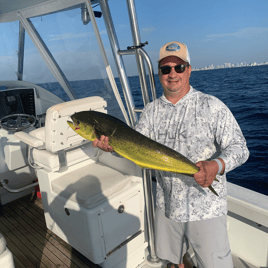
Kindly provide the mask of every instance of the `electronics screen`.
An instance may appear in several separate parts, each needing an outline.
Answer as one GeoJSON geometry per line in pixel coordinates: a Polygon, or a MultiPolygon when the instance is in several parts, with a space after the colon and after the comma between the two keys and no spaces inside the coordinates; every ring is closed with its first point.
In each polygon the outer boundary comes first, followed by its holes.
{"type": "Polygon", "coordinates": [[[36,115],[34,97],[34,89],[32,88],[28,88],[26,89],[24,88],[22,89],[0,90],[0,118],[2,118],[8,115],[13,114],[23,114],[36,115]]]}

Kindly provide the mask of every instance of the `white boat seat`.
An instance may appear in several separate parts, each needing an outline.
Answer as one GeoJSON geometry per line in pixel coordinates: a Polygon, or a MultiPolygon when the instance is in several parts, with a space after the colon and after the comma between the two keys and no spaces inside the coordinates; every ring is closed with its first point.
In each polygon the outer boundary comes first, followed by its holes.
{"type": "Polygon", "coordinates": [[[66,169],[69,166],[88,159],[91,158],[97,154],[97,149],[92,147],[90,142],[75,133],[67,124],[67,120],[70,120],[70,116],[76,112],[88,110],[97,110],[105,113],[104,107],[106,107],[106,101],[100,97],[89,97],[87,98],[61,103],[51,107],[47,111],[46,116],[45,127],[40,128],[32,131],[29,134],[23,131],[15,133],[15,136],[20,140],[29,145],[33,149],[29,151],[30,159],[33,159],[34,163],[39,166],[53,172],[62,171],[66,169]]]}
{"type": "Polygon", "coordinates": [[[79,204],[84,207],[88,208],[92,208],[107,200],[113,196],[117,195],[119,192],[123,191],[129,187],[131,183],[127,175],[109,167],[99,162],[95,162],[87,166],[74,171],[68,173],[64,175],[59,178],[52,181],[51,185],[52,191],[67,199],[79,204]]]}
{"type": "MultiPolygon", "coordinates": [[[[66,164],[68,167],[78,163],[89,159],[95,157],[98,153],[98,149],[92,147],[91,142],[87,142],[89,143],[86,143],[82,146],[66,150],[65,154],[65,158],[66,164]]],[[[34,149],[31,152],[31,158],[34,159],[34,163],[39,166],[44,168],[47,170],[54,172],[60,171],[61,165],[60,160],[58,154],[54,153],[49,152],[51,151],[34,149]]]]}
{"type": "Polygon", "coordinates": [[[76,112],[88,110],[95,110],[106,113],[104,109],[106,103],[101,97],[92,97],[56,105],[47,110],[45,127],[28,133],[16,133],[17,137],[32,147],[30,154],[33,164],[44,168],[36,169],[37,178],[39,183],[47,228],[56,234],[93,262],[98,264],[106,262],[102,267],[115,267],[117,261],[115,256],[119,256],[120,261],[126,258],[125,252],[130,249],[133,253],[133,258],[139,258],[139,264],[144,258],[144,251],[146,246],[144,231],[144,205],[141,170],[137,165],[127,159],[119,157],[111,153],[102,152],[92,146],[91,142],[83,138],[70,128],[66,121],[76,112]]]}

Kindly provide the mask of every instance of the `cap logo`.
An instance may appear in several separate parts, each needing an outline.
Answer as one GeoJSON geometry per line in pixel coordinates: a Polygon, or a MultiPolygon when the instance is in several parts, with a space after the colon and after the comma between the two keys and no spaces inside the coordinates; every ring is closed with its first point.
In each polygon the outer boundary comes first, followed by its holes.
{"type": "Polygon", "coordinates": [[[179,51],[180,50],[180,46],[179,45],[175,43],[173,43],[169,44],[166,48],[166,51],[179,51]]]}

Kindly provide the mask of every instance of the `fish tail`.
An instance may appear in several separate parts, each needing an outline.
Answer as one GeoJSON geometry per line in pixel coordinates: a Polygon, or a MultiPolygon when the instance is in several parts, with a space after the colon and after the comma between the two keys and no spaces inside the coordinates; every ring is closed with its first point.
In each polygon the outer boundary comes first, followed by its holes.
{"type": "Polygon", "coordinates": [[[219,196],[212,186],[211,185],[207,187],[210,189],[216,196],[219,196]]]}

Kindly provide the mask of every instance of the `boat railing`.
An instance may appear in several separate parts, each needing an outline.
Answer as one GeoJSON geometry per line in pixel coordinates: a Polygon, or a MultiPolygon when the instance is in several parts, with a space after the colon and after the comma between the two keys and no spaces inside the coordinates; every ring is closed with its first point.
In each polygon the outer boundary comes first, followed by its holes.
{"type": "MultiPolygon", "coordinates": [[[[147,66],[149,79],[151,91],[152,99],[154,100],[157,98],[155,84],[154,73],[151,60],[147,53],[142,47],[138,46],[139,47],[129,47],[128,50],[120,50],[118,51],[119,55],[123,56],[124,55],[132,55],[136,53],[136,50],[140,55],[143,59],[144,59],[147,66]]],[[[149,91],[147,85],[146,83],[146,86],[140,89],[142,90],[143,102],[146,104],[150,102],[149,91]]],[[[134,110],[134,112],[142,112],[142,109],[140,108],[135,107],[134,110]]]]}
{"type": "Polygon", "coordinates": [[[150,102],[149,92],[147,84],[147,77],[144,64],[144,60],[146,62],[149,73],[150,85],[151,86],[152,100],[156,99],[156,92],[155,87],[154,74],[152,64],[148,55],[142,48],[146,43],[142,44],[140,39],[138,26],[134,2],[133,0],[127,0],[128,9],[131,29],[133,41],[133,45],[126,50],[120,50],[119,44],[113,23],[109,7],[108,2],[103,0],[99,0],[100,5],[107,31],[112,51],[117,69],[123,92],[130,118],[131,124],[133,126],[137,123],[138,119],[137,112],[141,112],[141,109],[136,108],[134,102],[130,87],[127,76],[122,56],[135,54],[136,58],[138,72],[139,76],[144,106],[145,105],[150,102]]]}
{"type": "MultiPolygon", "coordinates": [[[[26,31],[29,36],[45,62],[51,72],[55,77],[67,94],[71,100],[77,99],[77,97],[70,84],[66,77],[59,66],[51,53],[43,40],[34,26],[30,19],[25,17],[24,16],[21,12],[18,12],[20,23],[26,31]]],[[[23,39],[22,28],[20,25],[20,32],[22,36],[20,39],[20,48],[24,46],[22,45],[23,39]]],[[[22,63],[19,67],[18,73],[22,73],[23,65],[22,67],[22,63]]],[[[20,61],[22,60],[23,54],[20,49],[19,60],[20,61]]],[[[19,74],[18,77],[20,81],[21,76],[19,74]]]]}
{"type": "MultiPolygon", "coordinates": [[[[142,48],[145,44],[142,44],[140,38],[138,25],[135,8],[134,0],[127,0],[128,9],[133,42],[133,47],[127,50],[120,50],[118,41],[110,11],[108,1],[100,0],[99,2],[103,16],[111,47],[118,73],[130,118],[131,124],[134,127],[138,121],[137,111],[138,112],[142,111],[136,108],[126,73],[122,56],[127,55],[135,54],[142,94],[144,105],[150,102],[149,92],[147,84],[147,77],[144,64],[144,59],[146,63],[149,71],[150,84],[151,86],[152,100],[156,99],[155,82],[152,64],[148,55],[142,48]]],[[[150,250],[150,254],[148,257],[148,261],[152,263],[158,263],[159,259],[156,254],[155,250],[154,235],[154,220],[153,193],[151,181],[151,174],[148,170],[143,170],[143,181],[145,198],[148,229],[148,237],[150,250]]],[[[95,29],[95,33],[98,33],[98,29],[93,21],[93,26],[95,29]]],[[[87,1],[88,9],[92,9],[91,8],[87,1]]],[[[102,46],[99,47],[102,51],[102,46]]],[[[106,52],[102,52],[103,55],[106,52]]],[[[94,20],[93,15],[92,18],[94,20]]]]}
{"type": "Polygon", "coordinates": [[[259,193],[237,185],[228,182],[228,209],[229,211],[249,220],[256,223],[256,226],[264,226],[268,228],[268,197],[265,195],[259,193]]]}

